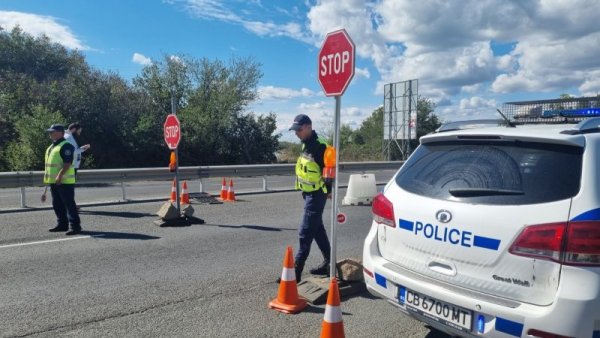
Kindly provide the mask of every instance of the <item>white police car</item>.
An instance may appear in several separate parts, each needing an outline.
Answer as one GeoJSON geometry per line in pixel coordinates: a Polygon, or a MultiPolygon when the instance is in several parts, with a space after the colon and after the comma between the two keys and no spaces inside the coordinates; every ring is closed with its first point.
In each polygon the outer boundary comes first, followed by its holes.
{"type": "Polygon", "coordinates": [[[363,255],[364,274],[368,290],[373,294],[386,299],[405,313],[451,335],[471,337],[600,337],[600,118],[590,118],[577,124],[500,126],[486,127],[456,123],[442,126],[437,133],[423,137],[419,146],[374,201],[372,226],[365,240],[363,255]]]}

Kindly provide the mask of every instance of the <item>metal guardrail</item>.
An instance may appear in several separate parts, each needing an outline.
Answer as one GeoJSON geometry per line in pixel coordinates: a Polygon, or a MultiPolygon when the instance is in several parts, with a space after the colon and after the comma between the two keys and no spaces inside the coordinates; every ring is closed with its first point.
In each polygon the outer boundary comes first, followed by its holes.
{"type": "MultiPolygon", "coordinates": [[[[216,177],[250,177],[278,175],[293,175],[295,164],[267,164],[265,165],[242,165],[179,167],[179,178],[189,180],[194,179],[216,177]]],[[[78,170],[78,183],[119,183],[135,181],[148,181],[169,180],[173,178],[173,174],[166,168],[144,168],[110,169],[78,170]]],[[[18,188],[42,186],[44,171],[30,171],[28,172],[6,172],[0,173],[0,188],[18,188]]],[[[402,161],[393,161],[389,162],[350,162],[340,163],[339,172],[353,172],[373,170],[396,170],[402,165],[402,161]]]]}

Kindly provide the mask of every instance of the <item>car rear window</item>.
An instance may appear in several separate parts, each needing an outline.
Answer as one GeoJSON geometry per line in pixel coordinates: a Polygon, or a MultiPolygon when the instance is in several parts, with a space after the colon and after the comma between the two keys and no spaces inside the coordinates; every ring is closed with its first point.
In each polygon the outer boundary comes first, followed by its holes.
{"type": "Polygon", "coordinates": [[[403,166],[396,178],[396,183],[402,188],[410,192],[431,198],[469,203],[509,205],[532,204],[562,200],[576,195],[580,187],[583,148],[579,147],[553,144],[515,141],[449,141],[423,144],[419,146],[403,166]]]}

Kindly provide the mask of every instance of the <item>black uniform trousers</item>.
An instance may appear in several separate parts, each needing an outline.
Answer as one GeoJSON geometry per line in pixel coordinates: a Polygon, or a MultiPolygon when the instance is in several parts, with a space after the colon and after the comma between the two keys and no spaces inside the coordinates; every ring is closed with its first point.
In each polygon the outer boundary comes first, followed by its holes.
{"type": "Polygon", "coordinates": [[[81,230],[80,219],[76,207],[74,196],[74,184],[63,184],[58,185],[56,184],[51,184],[50,187],[52,198],[52,205],[57,218],[57,227],[68,229],[70,224],[72,230],[81,230]]]}
{"type": "Polygon", "coordinates": [[[313,239],[316,241],[317,245],[322,253],[325,260],[330,261],[330,245],[323,222],[322,217],[327,198],[327,196],[321,189],[310,193],[303,192],[302,194],[304,201],[304,215],[299,230],[299,249],[296,255],[295,260],[296,264],[303,266],[309,255],[313,239]]]}

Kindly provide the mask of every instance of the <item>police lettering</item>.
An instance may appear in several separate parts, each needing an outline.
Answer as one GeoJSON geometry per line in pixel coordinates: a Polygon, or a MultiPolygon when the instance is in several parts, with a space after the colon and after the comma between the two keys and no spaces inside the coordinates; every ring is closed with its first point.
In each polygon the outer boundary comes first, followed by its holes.
{"type": "Polygon", "coordinates": [[[417,221],[415,224],[414,231],[415,235],[421,235],[427,238],[432,239],[443,242],[447,242],[456,245],[460,244],[461,246],[468,247],[472,247],[472,232],[466,231],[461,231],[460,229],[444,227],[440,227],[439,225],[433,225],[428,223],[424,224],[417,221]]]}

